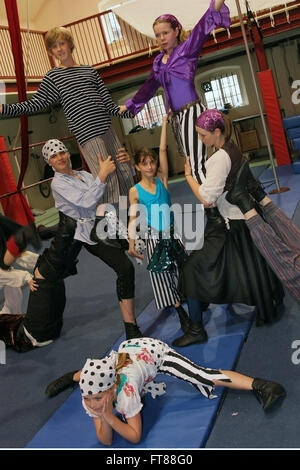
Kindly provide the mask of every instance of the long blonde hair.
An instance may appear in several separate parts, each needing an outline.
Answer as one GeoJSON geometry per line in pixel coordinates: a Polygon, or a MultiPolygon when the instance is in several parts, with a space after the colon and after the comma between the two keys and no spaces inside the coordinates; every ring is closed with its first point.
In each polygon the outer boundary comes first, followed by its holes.
{"type": "Polygon", "coordinates": [[[118,361],[115,367],[116,372],[117,376],[116,385],[119,386],[121,382],[121,375],[119,371],[126,365],[124,364],[131,364],[132,362],[128,353],[119,353],[118,356],[118,361]]]}

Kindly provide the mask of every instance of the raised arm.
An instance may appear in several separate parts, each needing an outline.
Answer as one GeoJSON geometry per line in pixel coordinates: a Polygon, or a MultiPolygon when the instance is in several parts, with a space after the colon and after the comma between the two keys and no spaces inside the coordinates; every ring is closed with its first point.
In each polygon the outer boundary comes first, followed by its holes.
{"type": "Polygon", "coordinates": [[[104,194],[106,179],[108,175],[115,171],[115,164],[109,156],[105,161],[102,161],[101,156],[98,154],[99,170],[98,175],[91,186],[87,189],[83,186],[77,184],[77,179],[74,177],[66,183],[66,180],[62,178],[56,179],[54,178],[51,185],[54,198],[55,199],[57,195],[65,201],[82,208],[89,209],[96,207],[101,196],[104,194]]]}
{"type": "Polygon", "coordinates": [[[193,58],[198,57],[204,44],[207,39],[209,34],[213,30],[217,27],[221,27],[228,28],[230,25],[230,13],[228,7],[224,4],[224,0],[212,0],[208,9],[193,29],[190,35],[186,41],[181,45],[183,54],[188,57],[193,58]]]}
{"type": "Polygon", "coordinates": [[[219,12],[224,3],[225,0],[215,0],[214,3],[214,9],[218,12],[219,12]]]}
{"type": "Polygon", "coordinates": [[[160,162],[158,175],[162,181],[167,190],[168,188],[168,169],[167,148],[167,129],[168,117],[166,114],[164,117],[163,115],[162,126],[161,135],[160,139],[159,156],[159,164],[160,162]]]}
{"type": "Polygon", "coordinates": [[[210,207],[210,204],[200,196],[199,190],[201,186],[194,178],[192,175],[189,157],[187,157],[185,165],[185,176],[188,183],[192,191],[195,196],[204,206],[205,208],[210,207]]]}

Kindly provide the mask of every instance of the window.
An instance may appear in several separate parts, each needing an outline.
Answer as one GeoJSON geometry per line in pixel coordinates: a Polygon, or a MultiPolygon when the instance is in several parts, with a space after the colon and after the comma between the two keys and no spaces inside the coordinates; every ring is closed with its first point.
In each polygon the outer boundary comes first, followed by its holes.
{"type": "Polygon", "coordinates": [[[154,97],[144,106],[143,110],[136,115],[134,119],[135,125],[139,125],[142,127],[150,129],[151,128],[162,124],[162,117],[166,112],[165,106],[162,95],[159,95],[154,97]]]}
{"type": "Polygon", "coordinates": [[[106,39],[108,44],[110,44],[121,39],[122,39],[122,33],[121,28],[117,19],[114,13],[109,11],[106,15],[101,15],[101,20],[105,34],[106,39]]]}
{"type": "Polygon", "coordinates": [[[237,107],[241,106],[245,104],[243,98],[241,88],[239,83],[239,79],[237,74],[235,73],[231,74],[221,75],[214,78],[210,78],[208,81],[202,82],[202,88],[208,109],[217,108],[224,108],[225,104],[229,104],[233,107],[237,107]]]}

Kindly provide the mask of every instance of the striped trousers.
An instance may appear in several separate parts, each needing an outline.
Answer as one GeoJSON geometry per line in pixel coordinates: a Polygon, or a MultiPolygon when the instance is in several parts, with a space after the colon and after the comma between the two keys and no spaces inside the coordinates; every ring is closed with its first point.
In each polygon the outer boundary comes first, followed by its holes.
{"type": "MultiPolygon", "coordinates": [[[[115,157],[119,148],[121,148],[121,144],[112,126],[104,135],[94,138],[79,148],[93,176],[96,178],[99,168],[97,155],[101,154],[102,160],[106,160],[109,155],[115,157]]],[[[107,177],[107,182],[105,192],[101,199],[99,200],[99,204],[106,203],[110,203],[112,204],[119,203],[119,196],[128,196],[129,189],[134,185],[133,172],[133,166],[129,163],[118,163],[115,159],[116,167],[116,171],[107,177]]]]}
{"type": "Polygon", "coordinates": [[[179,151],[184,156],[189,156],[191,165],[192,175],[198,182],[200,184],[204,181],[206,172],[205,168],[206,156],[207,158],[206,148],[199,139],[195,128],[196,120],[206,108],[202,103],[197,102],[185,109],[174,112],[172,119],[173,128],[179,151]]]}
{"type": "Polygon", "coordinates": [[[226,382],[231,382],[228,376],[221,373],[221,371],[202,367],[192,362],[192,361],[178,353],[174,350],[170,348],[164,353],[163,360],[158,369],[158,373],[169,375],[185,381],[191,384],[207,398],[215,398],[215,395],[211,394],[214,388],[214,383],[211,381],[216,380],[226,382]]]}
{"type": "Polygon", "coordinates": [[[277,276],[295,299],[300,303],[300,258],[300,230],[275,203],[271,202],[263,208],[265,222],[258,214],[246,221],[248,227],[252,238],[255,245],[277,276]]]}
{"type": "MultiPolygon", "coordinates": [[[[155,302],[157,309],[162,309],[176,304],[181,302],[180,296],[177,289],[179,273],[177,269],[177,273],[163,272],[155,272],[149,271],[151,283],[153,291],[155,302]]],[[[154,249],[158,241],[157,239],[153,239],[149,237],[146,240],[146,251],[148,262],[149,263],[154,251],[154,249]]]]}

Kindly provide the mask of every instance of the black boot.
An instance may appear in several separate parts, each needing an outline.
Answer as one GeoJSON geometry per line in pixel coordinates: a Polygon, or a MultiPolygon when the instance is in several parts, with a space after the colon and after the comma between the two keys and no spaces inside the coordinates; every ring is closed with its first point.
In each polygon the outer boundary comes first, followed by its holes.
{"type": "Polygon", "coordinates": [[[76,370],[65,374],[54,381],[48,385],[45,391],[46,397],[51,398],[55,396],[66,389],[70,387],[75,388],[78,384],[79,382],[74,381],[73,378],[74,374],[79,371],[76,370]]]}
{"type": "Polygon", "coordinates": [[[22,226],[17,230],[13,236],[14,240],[20,251],[24,251],[29,243],[30,244],[32,245],[34,249],[39,250],[41,247],[41,241],[34,223],[32,223],[26,226],[22,226]]]}
{"type": "Polygon", "coordinates": [[[141,332],[139,328],[136,323],[134,323],[124,322],[126,338],[126,340],[137,338],[140,338],[144,336],[141,332]]]}
{"type": "Polygon", "coordinates": [[[285,389],[279,384],[275,382],[269,381],[263,379],[255,378],[252,384],[252,389],[254,394],[258,400],[258,401],[263,403],[263,409],[265,411],[275,404],[279,398],[283,398],[286,394],[285,389]]]}
{"type": "Polygon", "coordinates": [[[235,182],[233,188],[227,193],[226,198],[229,203],[233,204],[238,206],[242,213],[245,213],[256,207],[253,199],[249,193],[248,194],[247,186],[249,171],[249,165],[247,161],[242,163],[242,165],[237,173],[235,182]]]}
{"type": "Polygon", "coordinates": [[[185,333],[188,331],[190,323],[190,321],[189,317],[187,313],[182,306],[181,304],[180,306],[176,307],[175,308],[178,314],[182,331],[185,333]]]}
{"type": "Polygon", "coordinates": [[[198,323],[195,323],[191,321],[187,332],[182,336],[176,339],[172,342],[172,345],[178,347],[183,347],[196,343],[203,343],[207,341],[208,339],[207,333],[203,326],[202,322],[198,323]]]}

